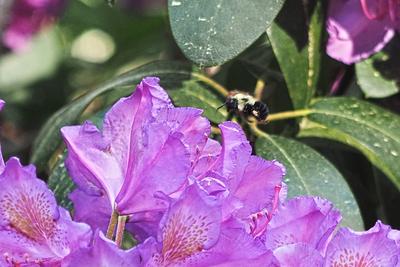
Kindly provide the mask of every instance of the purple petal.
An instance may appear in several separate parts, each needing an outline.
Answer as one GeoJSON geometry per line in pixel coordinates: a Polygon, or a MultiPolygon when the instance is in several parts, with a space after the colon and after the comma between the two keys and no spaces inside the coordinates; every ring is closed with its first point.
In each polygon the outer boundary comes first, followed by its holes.
{"type": "Polygon", "coordinates": [[[395,266],[398,260],[399,250],[394,240],[387,237],[391,229],[389,226],[385,225],[378,221],[372,228],[364,232],[358,232],[345,228],[340,229],[329,244],[327,248],[325,266],[395,266]]]}
{"type": "Polygon", "coordinates": [[[23,167],[17,158],[11,158],[6,164],[4,171],[0,176],[0,254],[5,256],[9,262],[57,262],[74,250],[89,242],[91,234],[90,227],[86,225],[73,222],[69,216],[68,212],[61,208],[58,208],[53,194],[47,187],[45,183],[37,178],[35,174],[35,170],[33,166],[23,167]]]}
{"type": "MultiPolygon", "coordinates": [[[[74,202],[74,220],[78,222],[83,222],[91,226],[91,227],[94,232],[97,228],[102,231],[106,233],[112,212],[111,206],[106,196],[97,196],[89,195],[79,189],[75,189],[68,197],[74,202]]],[[[163,214],[162,212],[143,212],[141,213],[135,213],[128,221],[126,225],[126,230],[132,234],[136,240],[140,242],[145,240],[150,236],[156,236],[157,234],[159,223],[163,214]]]]}
{"type": "Polygon", "coordinates": [[[128,222],[126,226],[126,230],[130,232],[137,241],[142,242],[148,238],[152,236],[157,236],[159,225],[162,218],[165,212],[159,211],[154,211],[152,212],[146,212],[136,213],[130,217],[128,222]]]}
{"type": "Polygon", "coordinates": [[[292,244],[284,246],[277,248],[274,252],[274,256],[279,260],[280,266],[291,267],[322,267],[324,263],[324,259],[318,251],[304,243],[300,243],[296,244],[292,244]]]}
{"type": "Polygon", "coordinates": [[[161,265],[163,264],[168,265],[189,263],[193,258],[197,258],[203,251],[211,248],[218,240],[220,230],[221,216],[221,208],[218,204],[215,198],[209,196],[195,184],[188,187],[179,200],[172,204],[170,208],[160,223],[160,233],[159,238],[162,243],[162,249],[159,255],[154,257],[153,261],[161,265]]]}
{"type": "Polygon", "coordinates": [[[102,136],[97,127],[90,122],[86,122],[83,126],[68,126],[61,129],[62,134],[68,150],[68,155],[66,161],[66,166],[70,175],[79,188],[89,194],[100,195],[104,189],[107,194],[112,206],[116,196],[122,185],[124,177],[119,164],[109,152],[109,145],[104,141],[102,136]]]}
{"type": "Polygon", "coordinates": [[[120,192],[117,197],[117,209],[120,214],[130,214],[138,212],[157,210],[162,210],[167,207],[166,203],[154,197],[155,192],[160,191],[168,195],[176,191],[185,183],[190,167],[190,161],[187,149],[180,139],[179,133],[171,136],[169,127],[164,124],[153,123],[142,129],[142,137],[137,142],[141,148],[137,152],[135,161],[131,163],[132,168],[125,180],[120,192]]]}
{"type": "Polygon", "coordinates": [[[74,221],[86,223],[86,224],[90,225],[93,230],[99,229],[103,232],[106,232],[110,219],[112,212],[112,208],[106,195],[98,196],[90,195],[79,189],[75,189],[69,196],[72,201],[74,205],[74,221]]]}
{"type": "Polygon", "coordinates": [[[96,231],[93,242],[91,246],[86,248],[82,248],[69,256],[65,261],[63,266],[76,267],[111,267],[109,266],[121,267],[140,266],[141,261],[139,251],[135,248],[125,251],[121,249],[112,241],[108,239],[104,236],[102,232],[96,231]]]}
{"type": "MultiPolygon", "coordinates": [[[[176,112],[177,116],[171,116],[171,119],[181,119],[181,125],[175,129],[171,128],[172,121],[155,121],[159,113],[172,106],[167,94],[158,84],[158,78],[144,78],[131,97],[120,99],[105,116],[103,135],[94,125],[87,123],[82,126],[63,127],[62,132],[68,148],[68,156],[66,164],[71,176],[77,184],[79,188],[88,194],[100,195],[105,191],[113,208],[115,203],[120,214],[129,215],[135,213],[164,210],[168,207],[166,202],[153,197],[155,192],[161,191],[168,195],[180,190],[185,183],[190,169],[190,155],[187,147],[183,140],[197,142],[196,130],[203,129],[202,136],[206,133],[205,127],[196,128],[190,121],[183,112],[176,112]]],[[[203,123],[205,119],[201,118],[198,110],[186,110],[195,121],[203,123]]]]}
{"type": "Polygon", "coordinates": [[[178,132],[184,135],[183,136],[182,140],[184,144],[188,146],[192,161],[194,161],[199,155],[205,146],[208,139],[208,135],[210,134],[210,122],[205,118],[201,116],[203,111],[199,109],[191,108],[172,108],[168,109],[160,110],[157,116],[157,122],[166,122],[173,132],[178,132]]]}
{"type": "MultiPolygon", "coordinates": [[[[230,227],[229,223],[227,223],[222,225],[221,232],[217,243],[209,250],[204,252],[197,260],[195,266],[235,266],[236,263],[254,260],[255,264],[258,261],[259,257],[264,258],[269,254],[268,258],[272,261],[274,257],[268,251],[260,240],[255,239],[250,235],[246,233],[243,229],[230,227]]],[[[268,265],[260,265],[263,266],[270,266],[268,265]]]]}
{"type": "Polygon", "coordinates": [[[400,231],[398,230],[391,230],[388,235],[389,238],[395,241],[398,247],[400,248],[400,231]]]}
{"type": "Polygon", "coordinates": [[[220,174],[228,179],[230,188],[236,188],[237,185],[242,177],[249,160],[252,150],[252,149],[243,131],[239,125],[235,123],[227,121],[219,125],[221,131],[223,142],[222,150],[219,159],[218,157],[218,162],[220,170],[220,174]]]}
{"type": "Polygon", "coordinates": [[[351,64],[361,60],[367,58],[374,53],[380,51],[393,37],[395,32],[392,28],[391,24],[386,20],[380,20],[376,19],[372,20],[368,19],[363,12],[361,6],[360,1],[356,0],[332,0],[329,7],[327,25],[327,30],[329,34],[329,38],[327,46],[327,53],[332,57],[346,64],[351,64]]]}
{"type": "MultiPolygon", "coordinates": [[[[223,267],[242,266],[263,267],[280,267],[279,263],[272,253],[273,252],[267,252],[257,258],[251,259],[233,260],[231,261],[218,264],[213,264],[207,266],[218,267],[223,267]]],[[[205,265],[200,265],[203,266],[205,265]]]]}
{"type": "Polygon", "coordinates": [[[268,248],[273,250],[281,246],[297,243],[306,243],[311,247],[321,251],[323,251],[329,238],[337,225],[341,218],[339,211],[334,208],[332,203],[317,197],[298,197],[288,201],[280,207],[269,223],[266,235],[266,245],[268,248]]]}
{"type": "Polygon", "coordinates": [[[212,139],[208,138],[206,143],[205,146],[201,152],[201,154],[197,160],[194,164],[192,172],[193,177],[198,177],[202,175],[212,168],[221,152],[221,145],[216,141],[212,139]]]}
{"type": "Polygon", "coordinates": [[[137,138],[145,122],[151,121],[162,108],[172,107],[171,101],[165,91],[159,85],[159,79],[155,77],[148,77],[143,79],[131,96],[125,98],[121,98],[106,114],[104,119],[103,130],[104,137],[110,145],[110,151],[121,165],[124,175],[129,175],[128,170],[129,166],[133,164],[138,154],[138,142],[137,138]]]}
{"type": "Polygon", "coordinates": [[[253,213],[261,210],[265,208],[272,212],[274,199],[277,193],[276,188],[277,186],[281,186],[283,175],[284,177],[285,171],[283,165],[275,161],[268,161],[256,156],[251,156],[242,178],[235,191],[234,196],[242,201],[244,208],[241,212],[242,216],[247,216],[253,213]]]}

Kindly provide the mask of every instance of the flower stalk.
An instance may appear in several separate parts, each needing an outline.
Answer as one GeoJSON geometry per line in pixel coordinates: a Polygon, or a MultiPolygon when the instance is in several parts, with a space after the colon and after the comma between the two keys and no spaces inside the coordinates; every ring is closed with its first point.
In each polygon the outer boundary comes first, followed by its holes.
{"type": "Polygon", "coordinates": [[[281,120],[290,119],[294,118],[307,116],[313,112],[313,110],[309,109],[299,109],[301,110],[288,111],[271,114],[267,117],[266,121],[268,122],[281,120]]]}
{"type": "Polygon", "coordinates": [[[126,223],[128,216],[118,216],[118,222],[117,226],[116,235],[115,241],[118,247],[121,247],[126,223]]]}
{"type": "Polygon", "coordinates": [[[111,240],[113,239],[114,234],[115,230],[118,220],[118,214],[116,210],[113,210],[109,223],[107,230],[106,237],[111,240]]]}
{"type": "Polygon", "coordinates": [[[205,83],[213,88],[224,97],[228,96],[229,92],[227,89],[217,82],[203,75],[197,73],[193,73],[192,76],[205,83]]]}

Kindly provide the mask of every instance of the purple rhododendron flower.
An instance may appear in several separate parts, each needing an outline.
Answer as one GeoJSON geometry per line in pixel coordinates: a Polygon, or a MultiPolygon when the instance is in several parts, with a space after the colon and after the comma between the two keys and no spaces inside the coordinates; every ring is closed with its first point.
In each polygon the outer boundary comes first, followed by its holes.
{"type": "Polygon", "coordinates": [[[2,37],[4,45],[15,51],[23,50],[33,35],[46,25],[52,23],[57,16],[59,16],[66,3],[66,0],[14,0],[13,4],[10,11],[10,16],[2,37]]]}
{"type": "MultiPolygon", "coordinates": [[[[400,247],[396,242],[395,240],[390,238],[389,234],[392,230],[389,226],[385,225],[378,221],[372,228],[364,232],[357,232],[347,228],[340,229],[329,244],[327,248],[325,266],[398,266],[399,263],[400,247]]],[[[397,236],[397,242],[399,241],[397,236]]]]}
{"type": "Polygon", "coordinates": [[[187,186],[197,180],[211,195],[216,195],[220,192],[225,192],[222,208],[222,217],[227,220],[233,212],[246,223],[260,210],[267,212],[269,219],[272,212],[284,198],[284,189],[279,195],[285,170],[282,165],[275,161],[269,161],[251,155],[251,147],[239,125],[228,121],[220,125],[223,141],[222,147],[217,142],[207,138],[209,131],[209,121],[200,116],[202,111],[190,108],[174,108],[165,92],[159,85],[157,78],[145,78],[132,96],[121,100],[109,110],[106,116],[102,135],[92,124],[87,122],[82,126],[63,127],[62,132],[68,148],[67,168],[79,188],[70,195],[76,211],[75,219],[88,223],[94,228],[106,229],[113,207],[121,214],[133,215],[126,226],[138,240],[143,241],[149,236],[154,236],[157,232],[159,221],[167,207],[167,202],[153,196],[158,191],[177,199],[187,186]],[[162,150],[156,145],[171,137],[176,138],[174,147],[162,150]],[[164,138],[159,129],[159,125],[167,126],[164,138]],[[149,127],[153,132],[142,131],[149,127]],[[130,153],[131,160],[124,159],[130,153]],[[131,143],[132,148],[126,147],[131,143]],[[137,167],[137,171],[130,170],[137,167]],[[156,179],[154,183],[150,179],[156,179]]]}
{"type": "Polygon", "coordinates": [[[36,177],[35,172],[35,168],[31,165],[25,167],[21,165],[17,158],[10,158],[5,165],[4,169],[0,175],[0,254],[3,258],[2,260],[13,266],[37,266],[58,266],[63,259],[73,251],[82,246],[87,245],[91,237],[91,231],[89,226],[85,224],[73,222],[70,217],[68,212],[62,208],[57,206],[53,193],[48,189],[45,183],[36,177]]]}
{"type": "MultiPolygon", "coordinates": [[[[81,126],[62,127],[62,133],[68,149],[68,156],[66,162],[67,169],[80,190],[89,196],[96,197],[105,196],[109,204],[101,204],[123,215],[130,215],[134,218],[142,217],[150,212],[158,216],[160,211],[165,211],[168,205],[166,201],[154,197],[155,192],[160,191],[168,195],[176,194],[184,189],[193,162],[206,144],[210,128],[209,122],[201,116],[202,111],[194,108],[174,108],[167,94],[158,84],[158,78],[144,78],[132,95],[117,102],[105,116],[102,133],[92,123],[88,122],[81,126]]],[[[75,194],[75,204],[83,202],[79,198],[79,194],[75,194]]],[[[86,214],[83,210],[80,214],[86,214]]]]}
{"type": "Polygon", "coordinates": [[[286,186],[282,181],[285,171],[284,167],[276,161],[268,161],[253,155],[251,147],[241,127],[232,121],[219,124],[222,136],[222,144],[209,138],[210,122],[201,116],[201,110],[190,108],[175,108],[166,93],[158,84],[158,79],[149,77],[143,80],[132,95],[117,102],[105,116],[102,131],[87,121],[81,126],[68,126],[61,130],[68,149],[66,166],[78,188],[70,194],[75,210],[75,220],[89,223],[96,232],[92,243],[73,252],[63,261],[66,266],[287,266],[345,266],[350,263],[356,266],[396,266],[399,259],[400,232],[378,222],[375,227],[365,232],[355,232],[343,227],[335,235],[335,230],[342,217],[329,201],[317,197],[305,196],[286,200],[286,186]],[[103,236],[113,211],[121,215],[129,215],[126,230],[133,234],[139,243],[136,247],[125,251],[103,236]]]}
{"type": "Polygon", "coordinates": [[[248,235],[241,229],[230,228],[229,225],[223,222],[221,201],[218,197],[210,195],[202,188],[195,183],[186,189],[179,199],[173,200],[170,207],[164,216],[160,224],[160,230],[157,242],[152,236],[145,242],[147,245],[140,248],[141,253],[148,256],[142,256],[145,260],[143,266],[239,266],[246,263],[256,266],[275,266],[277,263],[272,254],[264,247],[260,241],[254,239],[248,235]]]}
{"type": "Polygon", "coordinates": [[[260,236],[265,230],[274,212],[286,196],[286,190],[281,190],[285,185],[281,182],[285,172],[284,167],[276,161],[267,161],[259,157],[251,155],[251,147],[244,133],[238,124],[231,122],[225,122],[220,125],[223,143],[218,156],[209,161],[208,167],[204,168],[203,172],[195,178],[212,196],[225,190],[223,204],[222,202],[223,217],[226,221],[233,215],[247,232],[254,237],[260,236]]]}
{"type": "MultiPolygon", "coordinates": [[[[362,266],[389,266],[393,267],[398,266],[400,258],[400,236],[396,230],[392,230],[389,226],[385,225],[378,221],[375,226],[367,231],[359,232],[354,231],[348,228],[341,228],[334,236],[329,238],[327,243],[326,250],[320,250],[307,243],[302,242],[281,246],[274,250],[274,254],[282,266],[362,266]]],[[[290,232],[286,235],[291,236],[290,232]]],[[[281,234],[285,235],[286,231],[281,234]]]]}
{"type": "Polygon", "coordinates": [[[268,248],[273,250],[286,245],[298,243],[305,243],[324,254],[329,238],[341,219],[339,211],[334,208],[332,203],[326,200],[316,197],[298,197],[288,201],[281,206],[268,224],[268,228],[265,234],[265,243],[268,248]]]}
{"type": "Polygon", "coordinates": [[[327,53],[332,57],[346,64],[351,64],[366,58],[380,50],[391,40],[394,35],[396,30],[400,29],[400,3],[396,0],[330,0],[329,5],[327,24],[327,30],[329,34],[329,38],[327,46],[327,53]]]}

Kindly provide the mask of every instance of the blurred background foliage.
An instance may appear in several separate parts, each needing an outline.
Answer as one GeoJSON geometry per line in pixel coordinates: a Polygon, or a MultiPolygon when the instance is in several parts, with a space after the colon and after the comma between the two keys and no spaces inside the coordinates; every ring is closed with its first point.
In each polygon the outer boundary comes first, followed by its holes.
{"type": "MultiPolygon", "coordinates": [[[[8,103],[1,115],[1,143],[4,156],[17,155],[26,163],[32,160],[38,166],[41,176],[48,180],[63,205],[70,207],[69,201],[64,201],[71,185],[59,181],[69,180],[63,164],[64,151],[58,131],[61,121],[70,124],[89,118],[100,124],[106,108],[118,98],[131,92],[143,75],[160,75],[162,84],[167,87],[176,105],[192,105],[205,109],[205,115],[216,125],[227,118],[226,110],[215,111],[224,101],[223,95],[216,93],[215,82],[230,90],[238,89],[252,93],[258,83],[265,82],[261,98],[269,105],[271,113],[310,107],[318,111],[305,118],[275,121],[259,127],[269,135],[258,134],[243,124],[255,146],[256,153],[267,158],[277,158],[289,163],[286,183],[293,184],[292,195],[307,193],[332,197],[335,204],[351,211],[344,212],[346,224],[362,229],[357,208],[358,203],[366,229],[372,226],[378,218],[396,228],[400,228],[400,215],[397,208],[400,203],[399,184],[400,178],[397,150],[378,149],[388,137],[377,134],[379,128],[389,125],[388,136],[400,139],[399,119],[400,107],[396,53],[399,39],[395,38],[385,50],[354,66],[343,65],[331,59],[323,52],[327,34],[323,31],[326,5],[313,1],[304,8],[302,2],[287,1],[280,11],[283,1],[276,1],[276,8],[260,22],[254,20],[260,10],[256,9],[238,19],[228,12],[221,15],[221,22],[210,28],[202,26],[203,17],[199,17],[198,12],[206,12],[199,5],[180,13],[173,8],[180,2],[169,1],[169,16],[166,1],[144,1],[122,0],[112,7],[102,0],[70,0],[64,14],[53,26],[44,29],[32,39],[28,49],[18,53],[12,53],[4,47],[0,51],[0,97],[8,103]],[[225,50],[202,36],[207,33],[223,40],[236,33],[238,39],[225,50]],[[360,118],[372,127],[366,128],[335,117],[336,108],[341,113],[360,118]],[[348,98],[317,100],[313,98],[331,96],[354,97],[348,98]],[[265,32],[265,20],[273,25],[265,32]],[[44,127],[45,122],[56,112],[55,117],[44,127]],[[307,180],[305,185],[299,185],[299,178],[307,180]],[[254,29],[249,30],[245,23],[254,24],[254,29]],[[359,128],[359,135],[353,133],[353,128],[359,128]],[[347,181],[356,200],[347,188],[347,181]],[[271,22],[280,10],[277,20],[271,22]],[[36,138],[34,153],[32,146],[36,138]],[[193,19],[186,19],[189,13],[193,19]]],[[[235,1],[239,8],[242,2],[235,1]]]]}

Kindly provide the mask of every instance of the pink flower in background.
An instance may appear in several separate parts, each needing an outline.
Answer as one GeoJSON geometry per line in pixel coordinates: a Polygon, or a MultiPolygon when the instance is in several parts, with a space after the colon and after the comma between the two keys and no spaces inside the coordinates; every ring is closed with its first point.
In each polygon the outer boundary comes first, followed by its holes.
{"type": "Polygon", "coordinates": [[[333,58],[347,64],[351,64],[366,58],[379,51],[391,40],[395,33],[395,31],[400,29],[400,2],[397,0],[330,0],[329,5],[327,24],[327,29],[329,36],[327,47],[327,53],[333,58]]]}
{"type": "Polygon", "coordinates": [[[24,49],[31,38],[40,30],[45,26],[52,23],[60,14],[64,8],[67,0],[14,0],[10,11],[10,15],[2,37],[4,45],[15,51],[19,51],[24,49]]]}

